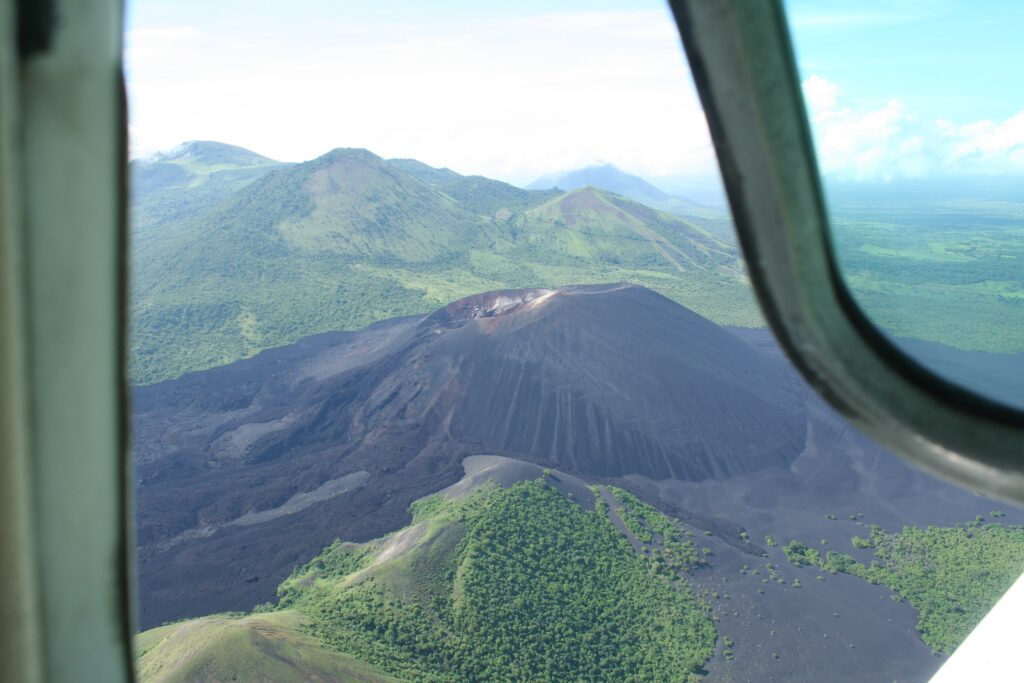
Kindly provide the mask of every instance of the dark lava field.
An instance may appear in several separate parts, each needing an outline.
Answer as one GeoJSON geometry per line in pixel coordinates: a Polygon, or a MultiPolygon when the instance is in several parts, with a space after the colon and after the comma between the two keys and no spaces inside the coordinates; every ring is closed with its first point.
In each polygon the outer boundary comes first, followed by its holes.
{"type": "Polygon", "coordinates": [[[852,577],[790,567],[780,549],[791,538],[818,543],[858,556],[848,541],[870,523],[897,530],[905,524],[954,524],[1004,508],[1008,523],[1024,523],[1024,514],[920,474],[860,435],[811,393],[764,331],[726,330],[642,286],[614,285],[492,292],[463,299],[427,316],[383,321],[361,331],[322,334],[227,365],[133,391],[140,627],[212,612],[247,609],[274,598],[275,587],[292,569],[338,538],[364,542],[408,523],[408,504],[461,480],[466,455],[502,455],[570,473],[591,482],[618,484],[705,535],[697,536],[714,555],[693,581],[717,614],[719,634],[734,640],[734,660],[716,656],[707,664],[711,681],[926,681],[942,662],[916,636],[914,609],[889,599],[890,591],[852,577]],[[785,581],[763,582],[771,572],[785,581]],[[769,533],[780,547],[762,542],[769,533]]]}

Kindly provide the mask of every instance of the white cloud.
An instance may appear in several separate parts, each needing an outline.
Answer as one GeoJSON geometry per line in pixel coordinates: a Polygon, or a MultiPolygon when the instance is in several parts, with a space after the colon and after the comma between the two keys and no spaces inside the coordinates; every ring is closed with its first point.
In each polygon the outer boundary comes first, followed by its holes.
{"type": "Polygon", "coordinates": [[[872,110],[859,110],[841,105],[839,85],[814,74],[803,82],[804,93],[815,135],[820,166],[826,174],[861,180],[878,178],[887,179],[899,171],[910,172],[919,166],[917,159],[920,145],[906,145],[901,136],[910,119],[905,107],[899,100],[893,99],[880,108],[872,110]]]}
{"type": "Polygon", "coordinates": [[[1000,123],[985,120],[959,125],[941,118],[930,125],[923,125],[900,99],[892,99],[879,108],[860,108],[846,104],[838,85],[820,76],[812,75],[803,82],[803,90],[814,132],[819,164],[824,174],[834,177],[853,180],[888,180],[899,177],[921,177],[931,175],[954,175],[1012,173],[1024,171],[1024,110],[1000,123]]]}
{"type": "Polygon", "coordinates": [[[980,163],[993,163],[998,166],[1006,162],[1024,169],[1024,110],[1000,123],[984,120],[958,127],[948,120],[938,120],[935,127],[946,137],[955,141],[946,158],[947,164],[980,163]]]}
{"type": "Polygon", "coordinates": [[[587,12],[438,22],[353,25],[327,19],[298,31],[269,31],[239,18],[229,26],[142,26],[128,34],[127,55],[133,155],[147,154],[189,139],[213,139],[238,144],[281,160],[309,159],[337,146],[365,147],[381,155],[410,157],[464,171],[525,183],[544,173],[607,160],[633,172],[653,176],[718,173],[709,136],[669,14],[663,11],[587,12]]]}
{"type": "Polygon", "coordinates": [[[830,81],[817,75],[812,75],[803,82],[803,91],[808,108],[814,113],[824,113],[835,109],[839,91],[839,87],[830,81]]]}

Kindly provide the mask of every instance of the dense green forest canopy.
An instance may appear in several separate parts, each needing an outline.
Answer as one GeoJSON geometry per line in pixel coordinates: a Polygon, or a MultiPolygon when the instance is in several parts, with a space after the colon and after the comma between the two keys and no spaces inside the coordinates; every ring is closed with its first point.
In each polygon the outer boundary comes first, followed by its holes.
{"type": "MultiPolygon", "coordinates": [[[[717,633],[704,607],[685,580],[682,564],[667,570],[663,562],[637,554],[600,507],[589,511],[543,481],[519,482],[507,489],[490,486],[462,500],[426,499],[413,509],[416,524],[382,545],[335,544],[280,586],[281,606],[310,616],[310,633],[335,648],[403,679],[419,681],[690,681],[713,651],[717,633]],[[401,555],[392,555],[396,545],[413,545],[401,555]]],[[[676,524],[666,518],[657,519],[644,510],[662,529],[676,524]]]]}

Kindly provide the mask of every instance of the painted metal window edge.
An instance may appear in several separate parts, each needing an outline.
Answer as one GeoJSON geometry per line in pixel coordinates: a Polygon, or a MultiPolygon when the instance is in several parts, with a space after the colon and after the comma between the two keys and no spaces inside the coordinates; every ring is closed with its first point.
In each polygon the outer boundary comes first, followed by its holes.
{"type": "Polygon", "coordinates": [[[0,423],[4,473],[17,469],[2,489],[18,488],[15,495],[0,502],[5,558],[22,557],[22,568],[1,562],[0,605],[6,618],[0,649],[18,656],[0,658],[0,681],[114,683],[133,681],[130,502],[125,359],[126,245],[126,127],[122,67],[122,0],[18,0],[0,10],[0,28],[4,34],[0,64],[0,196],[5,200],[0,215],[0,263],[5,268],[0,283],[0,382],[0,423]]]}

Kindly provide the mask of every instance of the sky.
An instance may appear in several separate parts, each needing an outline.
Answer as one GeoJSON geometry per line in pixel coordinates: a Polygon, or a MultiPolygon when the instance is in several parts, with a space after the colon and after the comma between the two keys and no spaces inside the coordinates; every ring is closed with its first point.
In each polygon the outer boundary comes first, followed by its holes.
{"type": "MultiPolygon", "coordinates": [[[[215,140],[240,145],[279,160],[308,160],[336,147],[364,147],[384,157],[409,157],[466,174],[479,174],[523,185],[545,173],[608,162],[670,188],[718,176],[706,124],[667,5],[657,0],[579,0],[498,2],[397,0],[289,0],[127,0],[126,57],[132,156],[145,156],[187,140],[215,140]]],[[[1024,172],[1023,48],[1014,33],[1024,22],[1024,3],[944,0],[885,2],[878,0],[787,1],[822,171],[833,178],[874,181],[903,177],[1024,172]]]]}
{"type": "Polygon", "coordinates": [[[1024,44],[1020,37],[1020,26],[1024,25],[1024,2],[1013,0],[831,0],[827,3],[810,0],[787,0],[786,5],[821,167],[827,175],[848,180],[883,180],[940,176],[1024,174],[1024,44]]]}

